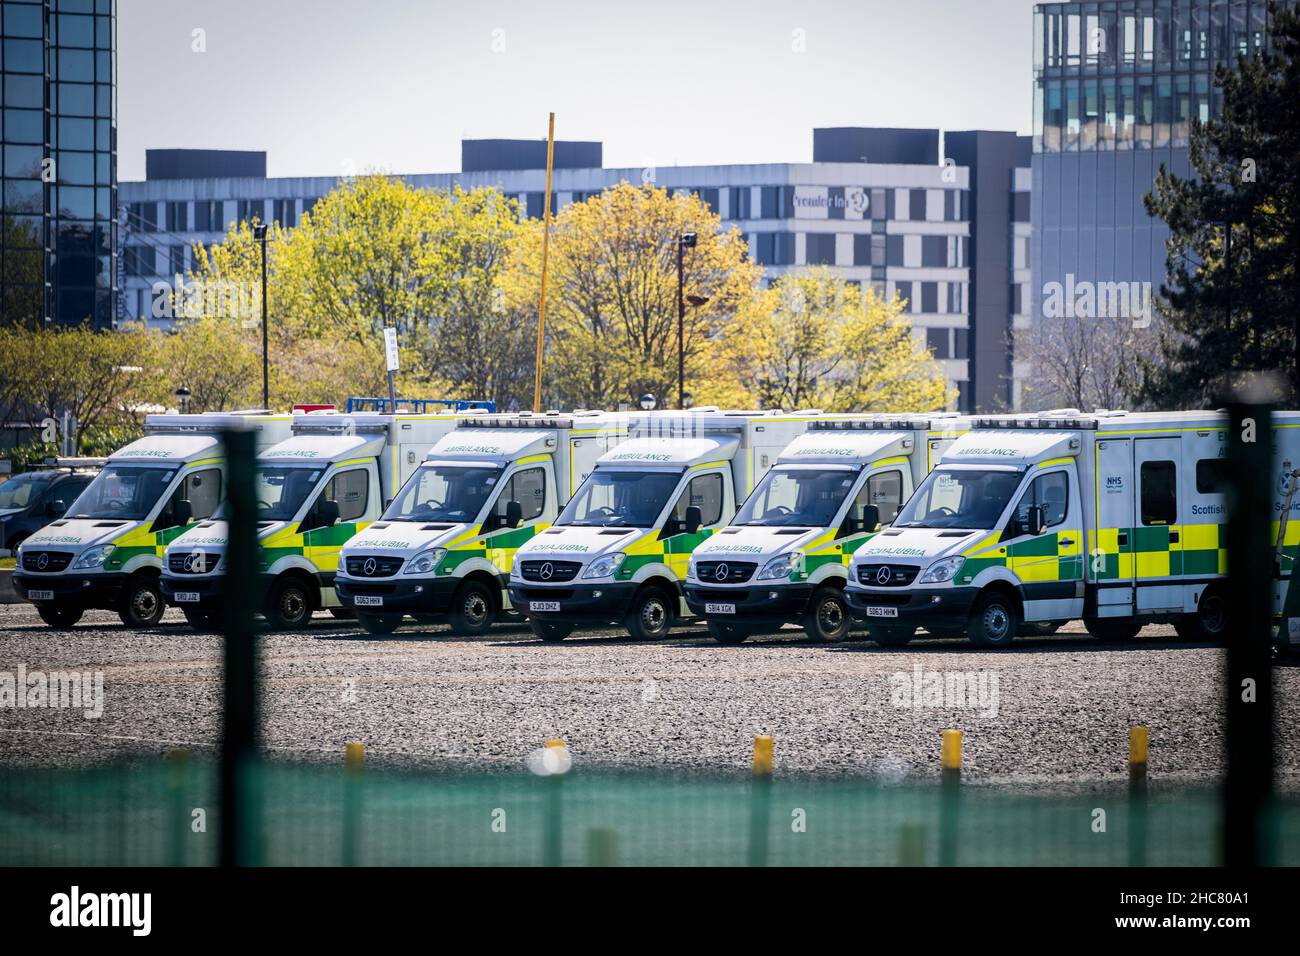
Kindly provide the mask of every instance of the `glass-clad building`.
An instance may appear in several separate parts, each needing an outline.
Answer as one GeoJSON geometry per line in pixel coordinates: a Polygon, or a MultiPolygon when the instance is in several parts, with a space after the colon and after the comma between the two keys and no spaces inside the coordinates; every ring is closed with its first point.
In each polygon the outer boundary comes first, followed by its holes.
{"type": "Polygon", "coordinates": [[[1052,282],[1149,282],[1157,292],[1164,277],[1166,227],[1147,215],[1142,204],[1162,163],[1179,175],[1189,175],[1188,146],[1192,118],[1206,120],[1220,114],[1219,94],[1212,81],[1216,63],[1235,64],[1238,56],[1258,53],[1267,41],[1269,20],[1266,0],[1108,0],[1104,2],[1063,2],[1037,5],[1033,19],[1034,81],[1032,268],[1035,288],[1034,317],[1042,317],[1043,287],[1052,282]]]}
{"type": "Polygon", "coordinates": [[[0,72],[3,76],[3,123],[0,127],[3,229],[0,245],[0,318],[12,323],[112,326],[115,321],[117,288],[115,78],[116,0],[0,0],[0,72]]]}

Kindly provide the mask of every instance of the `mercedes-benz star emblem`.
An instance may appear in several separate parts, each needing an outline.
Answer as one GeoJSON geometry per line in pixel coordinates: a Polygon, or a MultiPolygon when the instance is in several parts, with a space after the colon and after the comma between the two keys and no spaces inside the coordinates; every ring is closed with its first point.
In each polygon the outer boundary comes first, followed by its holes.
{"type": "Polygon", "coordinates": [[[545,562],[539,570],[539,577],[543,580],[550,580],[554,573],[554,566],[549,562],[545,562]]]}
{"type": "Polygon", "coordinates": [[[881,585],[887,585],[892,575],[889,566],[885,566],[880,568],[876,575],[877,583],[881,585]]]}
{"type": "Polygon", "coordinates": [[[48,566],[49,560],[48,554],[42,552],[37,559],[36,565],[39,570],[43,570],[48,566]]]}
{"type": "Polygon", "coordinates": [[[372,557],[366,559],[363,565],[363,570],[365,575],[370,576],[374,574],[377,567],[377,561],[372,557]]]}
{"type": "Polygon", "coordinates": [[[729,575],[729,566],[725,563],[720,563],[715,570],[715,578],[719,581],[725,581],[729,575]]]}

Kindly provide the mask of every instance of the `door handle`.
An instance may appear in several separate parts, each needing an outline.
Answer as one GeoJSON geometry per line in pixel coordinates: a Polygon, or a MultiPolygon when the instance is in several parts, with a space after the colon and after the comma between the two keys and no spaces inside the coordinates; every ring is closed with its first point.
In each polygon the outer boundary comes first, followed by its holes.
{"type": "Polygon", "coordinates": [[[1074,539],[1064,538],[1058,538],[1058,545],[1063,546],[1072,546],[1074,543],[1074,539]]]}
{"type": "Polygon", "coordinates": [[[1171,543],[1175,543],[1179,541],[1179,532],[1176,530],[1170,530],[1169,535],[1169,540],[1171,543]]]}
{"type": "Polygon", "coordinates": [[[1128,536],[1127,532],[1120,531],[1117,536],[1117,544],[1122,546],[1128,544],[1128,536]]]}

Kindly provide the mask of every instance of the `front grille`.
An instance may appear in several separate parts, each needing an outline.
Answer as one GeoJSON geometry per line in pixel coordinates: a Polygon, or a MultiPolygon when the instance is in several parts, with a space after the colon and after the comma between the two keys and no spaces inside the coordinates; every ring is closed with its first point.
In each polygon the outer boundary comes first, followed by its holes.
{"type": "Polygon", "coordinates": [[[552,583],[561,583],[573,580],[582,566],[580,562],[531,560],[521,562],[521,575],[525,580],[552,583]]]}
{"type": "Polygon", "coordinates": [[[168,571],[174,574],[203,574],[215,570],[221,558],[221,553],[197,551],[193,552],[172,553],[168,557],[168,571]]]}
{"type": "Polygon", "coordinates": [[[920,570],[918,566],[887,564],[862,564],[858,570],[858,579],[861,584],[873,587],[900,587],[910,585],[915,579],[920,570]],[[882,571],[888,572],[882,581],[882,571]]]}
{"type": "Polygon", "coordinates": [[[749,580],[757,568],[757,564],[753,562],[707,561],[698,561],[696,567],[696,579],[703,583],[742,583],[749,580]]]}
{"type": "Polygon", "coordinates": [[[348,575],[356,577],[388,577],[396,574],[403,564],[403,559],[398,557],[384,556],[349,556],[346,560],[346,568],[348,575]]]}
{"type": "Polygon", "coordinates": [[[66,569],[71,562],[73,556],[70,552],[52,551],[24,551],[23,558],[23,570],[38,572],[57,572],[66,569]]]}

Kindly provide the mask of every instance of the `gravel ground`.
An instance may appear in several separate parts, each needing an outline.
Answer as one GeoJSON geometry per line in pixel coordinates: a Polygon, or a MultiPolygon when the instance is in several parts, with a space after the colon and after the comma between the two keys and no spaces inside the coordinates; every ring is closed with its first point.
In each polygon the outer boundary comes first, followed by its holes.
{"type": "MultiPolygon", "coordinates": [[[[353,625],[320,614],[306,632],[268,635],[264,642],[264,738],[277,758],[338,761],[346,741],[364,741],[368,760],[390,766],[518,765],[548,737],[563,737],[578,763],[744,773],[754,734],[773,734],[778,772],[928,777],[936,773],[940,730],[959,726],[966,734],[965,778],[973,782],[1065,789],[1114,785],[1125,779],[1127,728],[1136,723],[1150,727],[1152,782],[1210,782],[1222,773],[1221,649],[1178,642],[1169,627],[1149,627],[1132,646],[1099,645],[1074,625],[1054,637],[1022,641],[1007,652],[975,652],[963,641],[921,641],[894,651],[863,642],[818,647],[793,630],[730,648],[718,646],[698,627],[653,644],[586,631],[559,645],[543,645],[520,626],[503,626],[485,639],[458,639],[442,628],[402,630],[392,638],[373,639],[353,625]],[[964,708],[958,700],[914,708],[902,696],[918,667],[924,673],[974,672],[985,694],[964,708]]],[[[214,754],[220,731],[221,641],[189,630],[175,610],[153,632],[128,632],[113,614],[92,611],[75,630],[47,628],[28,605],[0,606],[0,669],[103,671],[103,717],[87,720],[80,710],[0,708],[0,763],[49,766],[156,757],[178,747],[214,754]]],[[[1299,668],[1287,663],[1276,669],[1279,778],[1284,790],[1300,791],[1299,668]]]]}

